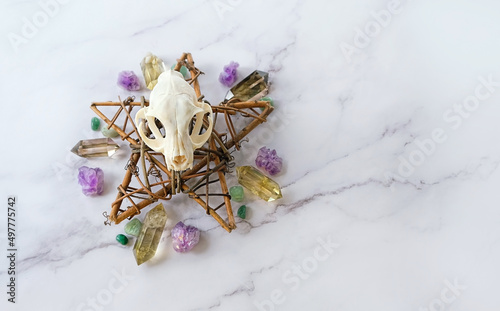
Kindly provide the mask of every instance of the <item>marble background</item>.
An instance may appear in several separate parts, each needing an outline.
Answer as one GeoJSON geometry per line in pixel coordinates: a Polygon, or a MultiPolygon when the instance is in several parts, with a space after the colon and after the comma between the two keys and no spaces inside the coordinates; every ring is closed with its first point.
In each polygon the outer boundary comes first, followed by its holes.
{"type": "Polygon", "coordinates": [[[152,1],[5,0],[0,3],[2,128],[0,243],[6,250],[7,195],[17,195],[18,284],[16,305],[7,302],[7,251],[0,258],[1,310],[343,310],[396,310],[500,311],[499,281],[500,239],[500,145],[499,141],[500,89],[500,2],[491,0],[399,1],[395,0],[255,1],[231,0],[152,1]],[[169,219],[159,252],[152,261],[137,268],[130,246],[120,246],[114,239],[124,226],[104,226],[102,212],[109,210],[127,158],[126,146],[111,159],[84,160],[68,152],[78,140],[101,136],[89,129],[91,101],[107,101],[130,95],[116,86],[117,73],[123,69],[140,73],[139,61],[150,50],[171,66],[184,50],[193,53],[197,66],[206,73],[200,80],[205,97],[214,105],[223,99],[226,89],[216,80],[223,66],[232,60],[240,62],[240,78],[256,69],[269,71],[276,108],[270,121],[249,137],[251,146],[237,156],[236,161],[254,158],[257,146],[266,145],[278,150],[285,160],[285,170],[275,178],[283,187],[284,198],[272,204],[247,196],[250,216],[230,235],[191,201],[180,197],[166,203],[169,219]],[[190,254],[173,253],[168,230],[180,219],[203,230],[201,242],[190,254]],[[75,177],[80,165],[101,166],[106,176],[105,192],[101,197],[85,198],[75,177]]]}

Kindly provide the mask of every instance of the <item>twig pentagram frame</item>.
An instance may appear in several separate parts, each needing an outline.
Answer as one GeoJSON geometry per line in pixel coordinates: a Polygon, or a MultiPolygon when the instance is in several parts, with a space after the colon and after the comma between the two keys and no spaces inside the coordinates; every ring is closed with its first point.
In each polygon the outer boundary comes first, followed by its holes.
{"type": "MultiPolygon", "coordinates": [[[[163,154],[154,151],[147,147],[138,133],[132,114],[133,108],[146,106],[150,103],[142,97],[140,102],[134,102],[134,97],[129,97],[123,101],[117,102],[93,102],[91,108],[107,125],[108,129],[113,128],[125,140],[130,143],[131,155],[125,168],[126,172],[123,181],[118,187],[118,193],[115,200],[112,204],[110,214],[104,213],[106,224],[118,224],[126,219],[130,219],[141,213],[142,209],[159,200],[169,200],[177,193],[185,193],[197,203],[225,229],[229,232],[236,228],[225,174],[234,164],[230,151],[233,147],[239,150],[241,140],[259,125],[266,121],[273,108],[268,101],[250,101],[242,102],[235,98],[221,102],[218,106],[212,106],[214,123],[218,120],[218,114],[223,114],[227,132],[218,132],[214,129],[208,141],[200,148],[195,151],[193,168],[182,172],[168,171],[163,154]],[[252,120],[242,129],[237,132],[231,118],[237,114],[252,120]],[[110,119],[100,111],[104,107],[117,107],[116,112],[110,119]],[[220,184],[220,190],[216,192],[211,191],[209,184],[220,184]],[[117,121],[122,114],[126,114],[123,126],[117,125],[117,121]],[[134,177],[139,186],[133,188],[130,184],[134,177]],[[130,204],[126,209],[122,207],[124,200],[130,204]],[[225,217],[221,216],[221,207],[225,207],[225,217]],[[216,206],[212,207],[217,198],[222,202],[216,206]]],[[[204,101],[204,97],[201,93],[198,78],[203,73],[195,67],[191,54],[185,52],[178,61],[174,69],[178,71],[183,65],[190,71],[190,78],[186,80],[194,89],[199,101],[204,101]]],[[[206,115],[204,121],[208,124],[206,115]]]]}

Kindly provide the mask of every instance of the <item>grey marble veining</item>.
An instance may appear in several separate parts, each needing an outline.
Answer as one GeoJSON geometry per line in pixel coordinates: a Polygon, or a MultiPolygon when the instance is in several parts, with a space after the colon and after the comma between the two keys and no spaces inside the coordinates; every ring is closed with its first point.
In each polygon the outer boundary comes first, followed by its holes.
{"type": "MultiPolygon", "coordinates": [[[[4,293],[0,300],[1,310],[329,310],[348,311],[371,310],[466,310],[497,311],[500,307],[497,278],[500,255],[500,180],[499,107],[500,91],[500,4],[494,1],[366,1],[231,1],[227,0],[163,1],[29,1],[3,1],[0,48],[3,147],[0,186],[5,197],[10,194],[18,196],[18,303],[11,305],[4,293]],[[250,165],[262,144],[277,150],[284,159],[284,171],[275,178],[283,187],[283,199],[269,204],[247,194],[248,220],[238,219],[237,229],[229,234],[192,201],[180,197],[164,203],[169,219],[156,257],[137,268],[130,246],[122,246],[113,240],[125,224],[109,227],[102,224],[123,176],[128,155],[126,142],[112,159],[78,159],[69,150],[78,140],[102,136],[90,129],[90,102],[114,100],[131,95],[115,85],[118,72],[129,69],[140,75],[140,60],[150,50],[171,66],[183,52],[192,52],[197,66],[206,74],[199,78],[204,96],[214,105],[223,99],[227,90],[216,80],[225,63],[238,61],[240,79],[255,69],[269,71],[276,108],[268,122],[253,132],[240,152],[234,154],[236,163],[250,165]],[[191,253],[179,254],[172,250],[169,230],[180,220],[203,230],[200,243],[191,253]],[[106,184],[103,196],[88,198],[82,194],[75,175],[81,164],[104,169],[106,184]]],[[[0,259],[0,284],[7,284],[7,258],[0,259]]],[[[0,225],[0,245],[6,245],[6,228],[0,225]]],[[[229,184],[236,184],[235,173],[228,175],[229,184]]],[[[145,88],[134,96],[150,94],[145,88]]]]}

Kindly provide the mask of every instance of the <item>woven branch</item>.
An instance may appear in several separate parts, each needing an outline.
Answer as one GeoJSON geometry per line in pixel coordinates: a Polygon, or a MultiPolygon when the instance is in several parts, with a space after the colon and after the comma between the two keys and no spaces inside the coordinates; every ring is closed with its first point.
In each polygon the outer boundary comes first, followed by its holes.
{"type": "MultiPolygon", "coordinates": [[[[266,121],[273,108],[268,101],[260,101],[240,102],[236,100],[225,101],[216,106],[212,106],[215,122],[219,114],[223,114],[227,132],[219,133],[214,130],[205,145],[196,151],[193,168],[181,173],[176,173],[167,169],[163,155],[148,148],[143,142],[131,117],[133,109],[148,106],[149,102],[142,98],[141,102],[135,102],[132,96],[123,101],[115,102],[93,102],[91,108],[107,125],[117,131],[121,139],[130,143],[131,153],[123,181],[118,187],[118,193],[115,200],[112,204],[110,214],[105,214],[108,223],[112,222],[116,224],[140,214],[142,209],[159,200],[169,200],[180,191],[196,202],[226,230],[230,232],[236,227],[227,184],[225,174],[231,165],[232,157],[228,151],[232,148],[240,149],[240,141],[262,123],[266,121]],[[242,130],[238,131],[234,128],[232,117],[239,115],[252,119],[242,130]],[[106,107],[116,107],[117,111],[111,119],[99,110],[106,107]],[[209,184],[220,184],[220,193],[209,192],[209,184]],[[210,200],[222,197],[223,202],[212,208],[210,200]],[[122,114],[125,114],[125,121],[122,127],[118,126],[116,122],[122,114]],[[226,219],[216,212],[225,205],[226,219]],[[124,200],[131,204],[125,209],[121,208],[124,200]],[[130,186],[133,179],[140,185],[136,188],[130,186]],[[155,182],[149,182],[149,176],[155,178],[155,182]],[[261,113],[257,112],[256,108],[262,108],[261,113]],[[204,193],[195,193],[203,188],[204,193]],[[217,179],[210,180],[213,174],[217,179]]],[[[199,101],[203,100],[198,79],[202,72],[195,67],[191,54],[184,52],[173,69],[179,71],[183,65],[190,71],[191,77],[187,80],[193,87],[199,101]]]]}

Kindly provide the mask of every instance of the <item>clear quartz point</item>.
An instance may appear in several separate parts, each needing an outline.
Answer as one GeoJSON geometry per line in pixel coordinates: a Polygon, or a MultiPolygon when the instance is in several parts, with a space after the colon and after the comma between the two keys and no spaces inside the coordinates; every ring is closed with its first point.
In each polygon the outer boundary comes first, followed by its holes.
{"type": "Polygon", "coordinates": [[[100,138],[98,139],[81,140],[70,150],[75,154],[81,157],[87,158],[98,157],[110,157],[115,154],[119,147],[111,138],[100,138]]]}
{"type": "Polygon", "coordinates": [[[267,95],[269,91],[268,79],[269,75],[267,72],[256,70],[233,87],[227,92],[225,99],[229,100],[233,98],[236,98],[243,102],[248,101],[252,101],[257,100],[267,95]]]}

